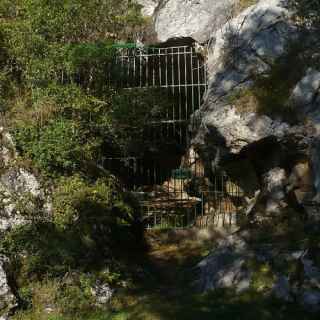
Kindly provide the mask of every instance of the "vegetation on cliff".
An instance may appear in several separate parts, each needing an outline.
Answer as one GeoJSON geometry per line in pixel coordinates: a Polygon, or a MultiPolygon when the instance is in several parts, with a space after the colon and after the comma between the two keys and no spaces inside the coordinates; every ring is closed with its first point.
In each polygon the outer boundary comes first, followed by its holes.
{"type": "MultiPolygon", "coordinates": [[[[32,169],[50,190],[52,206],[49,214],[41,211],[39,205],[26,205],[34,200],[29,198],[20,206],[24,215],[31,223],[13,230],[0,238],[0,251],[10,257],[13,267],[13,276],[16,293],[20,300],[19,306],[29,310],[36,308],[38,287],[48,291],[55,290],[54,295],[59,295],[60,315],[71,315],[73,311],[70,299],[75,299],[74,305],[83,303],[76,312],[78,318],[86,317],[96,309],[91,289],[97,282],[112,284],[118,283],[129,277],[120,257],[128,251],[142,244],[142,237],[137,218],[134,200],[127,194],[117,179],[103,169],[99,164],[101,157],[111,155],[112,150],[117,149],[124,153],[133,146],[127,141],[128,133],[123,129],[121,117],[129,114],[138,122],[137,114],[145,109],[145,92],[136,92],[132,98],[106,81],[106,72],[115,52],[113,45],[120,42],[132,42],[148,23],[140,14],[140,6],[129,0],[79,1],[65,0],[57,1],[35,0],[0,0],[0,92],[1,122],[13,135],[19,156],[18,164],[32,169]],[[136,103],[133,109],[128,108],[133,98],[136,103]],[[69,287],[57,286],[65,281],[69,287]]],[[[113,77],[119,77],[115,69],[113,77]]]]}

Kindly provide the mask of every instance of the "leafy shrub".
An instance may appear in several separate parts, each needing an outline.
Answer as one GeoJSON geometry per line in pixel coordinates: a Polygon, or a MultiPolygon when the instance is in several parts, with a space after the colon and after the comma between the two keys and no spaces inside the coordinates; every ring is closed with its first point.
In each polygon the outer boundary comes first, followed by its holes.
{"type": "Polygon", "coordinates": [[[59,119],[42,128],[39,128],[30,126],[17,129],[15,137],[19,146],[23,148],[26,156],[34,160],[35,164],[41,169],[48,173],[59,172],[72,172],[80,168],[83,157],[83,149],[82,151],[83,142],[79,128],[71,121],[63,119],[59,119]]]}
{"type": "Polygon", "coordinates": [[[151,150],[161,150],[162,145],[168,143],[168,139],[161,137],[161,132],[162,128],[160,122],[165,121],[172,110],[172,106],[174,105],[173,98],[166,89],[137,89],[133,90],[123,90],[118,92],[113,96],[112,103],[112,107],[110,110],[110,119],[113,139],[115,144],[117,145],[123,154],[128,155],[142,156],[145,153],[151,150]]]}
{"type": "Polygon", "coordinates": [[[59,179],[53,197],[53,215],[52,220],[34,219],[33,223],[14,229],[0,241],[0,251],[10,256],[15,266],[15,276],[20,286],[33,279],[43,279],[44,276],[59,277],[71,270],[81,270],[85,271],[104,270],[106,265],[110,265],[111,275],[102,273],[103,277],[117,279],[112,274],[112,268],[119,270],[118,264],[113,259],[118,255],[117,251],[123,246],[129,248],[137,242],[139,236],[135,227],[139,222],[136,212],[132,207],[128,198],[121,192],[114,178],[110,177],[91,182],[80,176],[76,175],[59,179]]]}
{"type": "MultiPolygon", "coordinates": [[[[54,218],[55,224],[62,229],[75,228],[81,228],[83,224],[89,224],[96,223],[95,228],[111,227],[118,222],[123,223],[130,221],[133,217],[132,209],[128,205],[124,203],[120,192],[117,192],[116,180],[111,177],[97,180],[92,185],[78,175],[67,178],[61,178],[59,182],[54,195],[53,204],[55,213],[54,218]]],[[[111,231],[105,230],[100,230],[105,233],[109,233],[111,231]]]]}

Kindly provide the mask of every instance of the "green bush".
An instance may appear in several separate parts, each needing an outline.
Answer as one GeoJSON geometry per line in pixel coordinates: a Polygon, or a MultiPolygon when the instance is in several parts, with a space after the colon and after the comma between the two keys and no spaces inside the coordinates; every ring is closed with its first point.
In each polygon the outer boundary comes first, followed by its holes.
{"type": "Polygon", "coordinates": [[[119,278],[119,264],[115,258],[119,257],[118,250],[132,247],[142,236],[137,233],[143,230],[135,228],[139,221],[130,199],[122,193],[114,177],[104,178],[91,182],[78,175],[64,177],[58,180],[53,196],[53,216],[42,219],[41,212],[37,213],[41,215],[31,223],[13,230],[0,241],[0,252],[3,252],[11,258],[14,265],[14,271],[19,287],[32,279],[39,280],[46,276],[55,277],[60,277],[72,270],[80,270],[98,273],[106,280],[114,281],[119,278]],[[110,272],[104,273],[106,264],[110,266],[110,272]],[[114,269],[118,274],[113,274],[114,269]]]}
{"type": "MultiPolygon", "coordinates": [[[[82,228],[86,224],[96,224],[95,228],[101,228],[105,227],[109,228],[118,223],[127,223],[133,219],[133,210],[124,201],[119,190],[115,179],[111,177],[97,180],[95,183],[89,183],[79,175],[66,178],[62,177],[59,181],[53,198],[54,214],[54,223],[62,229],[75,228],[82,228]]],[[[110,230],[102,230],[106,234],[110,233],[110,230]]]]}
{"type": "Polygon", "coordinates": [[[32,127],[23,127],[18,129],[15,136],[17,141],[18,146],[20,146],[24,149],[26,157],[33,159],[36,165],[45,172],[49,173],[60,172],[72,172],[79,169],[83,160],[83,142],[80,129],[71,121],[63,119],[59,119],[42,128],[32,127]]]}

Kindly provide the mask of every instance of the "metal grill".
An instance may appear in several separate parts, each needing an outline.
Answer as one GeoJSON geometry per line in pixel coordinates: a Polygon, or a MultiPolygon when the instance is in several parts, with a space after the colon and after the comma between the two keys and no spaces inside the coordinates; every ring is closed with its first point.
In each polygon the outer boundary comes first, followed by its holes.
{"type": "Polygon", "coordinates": [[[149,139],[156,141],[161,139],[171,146],[171,151],[160,154],[149,154],[139,158],[134,156],[104,158],[103,163],[104,167],[120,177],[127,189],[134,193],[139,201],[143,218],[146,228],[184,228],[192,226],[205,227],[212,225],[231,225],[235,223],[237,212],[242,208],[242,196],[240,188],[235,184],[223,173],[213,173],[206,169],[201,160],[189,146],[189,127],[191,115],[200,108],[203,96],[207,87],[207,74],[203,58],[191,46],[164,48],[138,48],[134,47],[118,49],[114,58],[109,67],[108,80],[109,85],[126,90],[161,88],[169,96],[172,103],[167,108],[162,118],[152,122],[145,123],[143,133],[149,139]]]}

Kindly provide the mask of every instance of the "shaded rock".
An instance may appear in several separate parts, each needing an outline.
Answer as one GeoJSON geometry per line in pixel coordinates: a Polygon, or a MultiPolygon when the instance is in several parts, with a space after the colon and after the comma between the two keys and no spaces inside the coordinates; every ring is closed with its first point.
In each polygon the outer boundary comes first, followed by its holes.
{"type": "Polygon", "coordinates": [[[274,168],[264,175],[263,179],[264,189],[265,194],[267,201],[266,199],[265,213],[268,214],[276,213],[280,213],[283,206],[283,202],[286,196],[285,194],[286,174],[285,170],[281,168],[274,168]]]}
{"type": "Polygon", "coordinates": [[[292,170],[289,179],[288,177],[289,188],[294,191],[295,196],[299,204],[303,205],[307,201],[311,199],[314,194],[314,179],[312,169],[308,160],[306,160],[298,163],[294,166],[292,170]]]}
{"type": "Polygon", "coordinates": [[[234,288],[237,292],[241,292],[249,288],[251,279],[251,273],[246,267],[247,260],[251,255],[251,253],[242,239],[234,235],[231,235],[219,241],[218,240],[217,248],[206,258],[199,263],[197,267],[200,271],[199,278],[197,282],[197,286],[201,292],[222,288],[234,288]]]}
{"type": "Polygon", "coordinates": [[[307,291],[303,293],[301,299],[301,303],[310,310],[312,311],[316,311],[320,310],[320,291],[316,291],[314,290],[312,291],[307,291]]]}
{"type": "Polygon", "coordinates": [[[6,271],[8,267],[9,261],[5,256],[1,255],[0,256],[0,319],[6,319],[10,311],[17,306],[17,301],[9,285],[6,271]]]}
{"type": "Polygon", "coordinates": [[[277,280],[272,289],[272,293],[278,298],[285,301],[290,302],[294,301],[293,300],[293,298],[291,295],[290,286],[288,278],[284,276],[279,276],[277,280]]]}
{"type": "Polygon", "coordinates": [[[269,1],[260,1],[255,5],[245,10],[235,18],[227,23],[213,35],[216,40],[212,49],[208,57],[208,63],[210,78],[209,88],[207,99],[213,102],[227,94],[233,89],[241,84],[250,83],[252,74],[262,73],[268,71],[272,62],[284,53],[288,40],[296,37],[296,30],[289,20],[290,14],[287,9],[283,6],[284,1],[278,0],[271,0],[269,1]]]}
{"type": "Polygon", "coordinates": [[[320,150],[320,138],[317,138],[312,141],[312,143],[310,147],[310,159],[312,167],[312,171],[314,176],[314,185],[316,193],[314,201],[320,204],[320,150]]]}
{"type": "Polygon", "coordinates": [[[320,90],[320,72],[312,69],[308,69],[306,74],[298,83],[291,94],[290,101],[293,104],[298,108],[304,113],[307,114],[311,111],[313,106],[316,101],[316,96],[320,90]]]}

